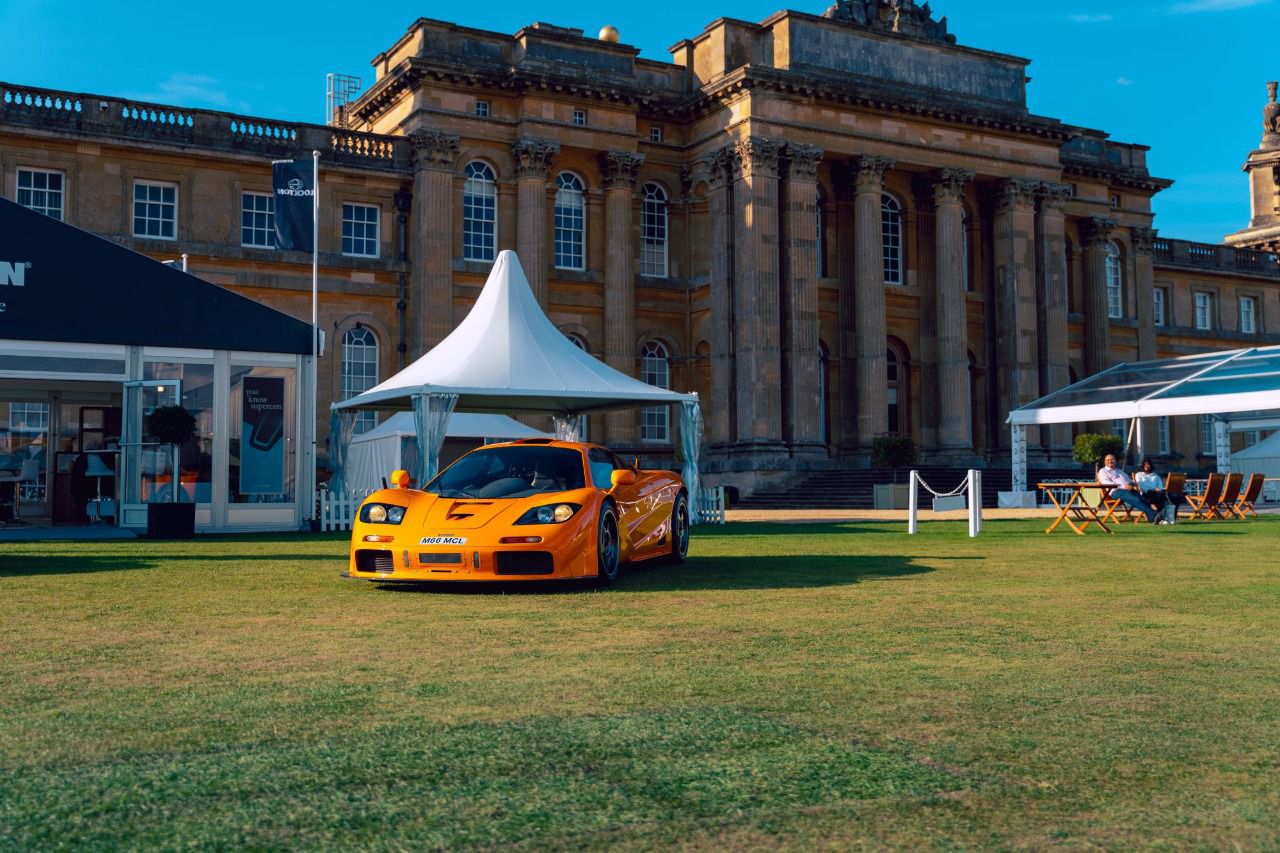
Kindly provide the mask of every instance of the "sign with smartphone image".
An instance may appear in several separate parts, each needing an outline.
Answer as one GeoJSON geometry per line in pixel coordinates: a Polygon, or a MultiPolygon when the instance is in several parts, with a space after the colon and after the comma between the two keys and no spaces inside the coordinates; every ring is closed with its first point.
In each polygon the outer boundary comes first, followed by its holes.
{"type": "Polygon", "coordinates": [[[284,439],[284,403],[285,379],[276,377],[245,377],[242,381],[242,421],[240,450],[239,493],[244,494],[278,494],[284,491],[285,444],[284,439]]]}

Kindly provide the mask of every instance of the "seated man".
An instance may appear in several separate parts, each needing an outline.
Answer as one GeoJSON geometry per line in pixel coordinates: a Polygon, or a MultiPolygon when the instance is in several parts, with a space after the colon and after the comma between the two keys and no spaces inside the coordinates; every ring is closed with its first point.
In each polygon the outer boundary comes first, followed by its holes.
{"type": "Polygon", "coordinates": [[[1133,482],[1125,473],[1116,467],[1116,457],[1112,454],[1107,454],[1104,460],[1104,467],[1097,472],[1097,480],[1100,485],[1115,486],[1110,491],[1110,496],[1119,500],[1134,510],[1144,513],[1151,524],[1157,523],[1158,512],[1140,497],[1137,486],[1133,482]]]}

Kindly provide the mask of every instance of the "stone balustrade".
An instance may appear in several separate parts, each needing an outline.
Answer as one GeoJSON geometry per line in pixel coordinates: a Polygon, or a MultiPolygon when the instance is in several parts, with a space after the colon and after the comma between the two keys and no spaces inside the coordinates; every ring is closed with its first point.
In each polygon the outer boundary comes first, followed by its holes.
{"type": "Polygon", "coordinates": [[[1228,272],[1241,272],[1280,278],[1280,257],[1270,253],[1222,245],[1163,238],[1156,238],[1152,245],[1154,257],[1159,264],[1190,267],[1228,272]]]}
{"type": "Polygon", "coordinates": [[[0,82],[0,124],[134,141],[195,146],[215,151],[274,157],[305,157],[311,150],[320,150],[323,163],[363,169],[409,172],[412,147],[407,139],[331,127],[241,116],[219,111],[188,109],[80,93],[68,93],[0,82]]]}

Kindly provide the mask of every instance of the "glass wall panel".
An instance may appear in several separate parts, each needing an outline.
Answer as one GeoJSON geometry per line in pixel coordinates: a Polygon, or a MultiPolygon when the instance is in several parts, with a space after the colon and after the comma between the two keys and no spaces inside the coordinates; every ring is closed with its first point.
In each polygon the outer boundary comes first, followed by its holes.
{"type": "Polygon", "coordinates": [[[234,365],[230,367],[228,501],[241,504],[269,504],[290,503],[295,500],[296,486],[295,482],[297,439],[295,432],[296,408],[296,372],[295,368],[234,365]]]}
{"type": "MultiPolygon", "coordinates": [[[[180,390],[179,404],[196,418],[196,436],[180,447],[180,481],[184,495],[181,499],[206,504],[212,501],[214,421],[214,368],[212,364],[182,363],[147,361],[144,365],[144,380],[175,380],[180,390]]],[[[142,502],[172,501],[173,464],[171,447],[157,444],[151,436],[146,436],[142,454],[140,498],[142,502]]],[[[153,388],[144,388],[142,417],[144,426],[147,418],[158,406],[174,404],[173,389],[159,384],[153,388]]]]}

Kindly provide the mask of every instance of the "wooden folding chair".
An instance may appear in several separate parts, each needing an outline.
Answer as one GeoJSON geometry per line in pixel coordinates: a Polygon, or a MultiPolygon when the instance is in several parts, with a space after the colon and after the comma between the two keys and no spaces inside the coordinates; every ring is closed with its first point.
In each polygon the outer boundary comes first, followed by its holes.
{"type": "Polygon", "coordinates": [[[1229,507],[1230,511],[1238,517],[1244,519],[1250,515],[1257,516],[1255,505],[1261,494],[1266,476],[1261,473],[1253,473],[1237,501],[1229,507]]]}
{"type": "MultiPolygon", "coordinates": [[[[1176,522],[1177,508],[1173,501],[1172,495],[1177,494],[1182,495],[1184,491],[1186,477],[1185,473],[1170,473],[1165,479],[1165,492],[1169,505],[1173,506],[1173,517],[1176,522]]],[[[1185,495],[1183,500],[1186,500],[1185,495]]]]}
{"type": "Polygon", "coordinates": [[[1209,476],[1204,493],[1200,495],[1187,495],[1186,498],[1193,511],[1190,517],[1191,520],[1199,519],[1209,520],[1216,515],[1221,518],[1216,509],[1222,497],[1226,476],[1221,473],[1214,473],[1209,476]]]}
{"type": "Polygon", "coordinates": [[[1217,508],[1217,513],[1220,518],[1225,519],[1232,517],[1234,513],[1233,508],[1240,496],[1243,483],[1243,474],[1238,471],[1227,474],[1223,492],[1217,508]]]}

